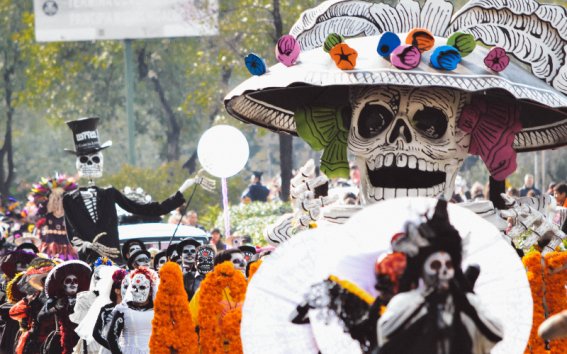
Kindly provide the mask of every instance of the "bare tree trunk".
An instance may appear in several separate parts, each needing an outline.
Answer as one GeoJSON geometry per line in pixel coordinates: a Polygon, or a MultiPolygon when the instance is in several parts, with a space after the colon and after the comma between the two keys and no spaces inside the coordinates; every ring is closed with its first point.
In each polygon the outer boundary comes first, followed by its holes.
{"type": "MultiPolygon", "coordinates": [[[[6,130],[2,147],[0,150],[0,193],[4,196],[9,195],[9,192],[14,176],[13,146],[12,141],[12,124],[14,112],[14,108],[12,104],[12,86],[11,77],[14,71],[13,65],[4,69],[3,76],[4,95],[6,110],[6,130]]],[[[5,57],[5,63],[8,61],[5,57]]]]}
{"type": "MultiPolygon", "coordinates": [[[[281,194],[280,196],[281,200],[285,201],[289,200],[290,194],[290,181],[292,176],[293,156],[292,136],[287,134],[279,134],[280,154],[280,165],[281,187],[281,194]]],[[[283,35],[283,23],[280,11],[280,0],[273,0],[273,13],[272,13],[274,21],[274,45],[276,44],[278,39],[283,35]]]]}

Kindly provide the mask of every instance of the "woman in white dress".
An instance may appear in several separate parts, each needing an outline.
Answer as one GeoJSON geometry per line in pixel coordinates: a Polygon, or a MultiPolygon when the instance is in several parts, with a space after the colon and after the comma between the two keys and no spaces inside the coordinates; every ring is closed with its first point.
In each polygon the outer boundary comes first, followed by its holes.
{"type": "Polygon", "coordinates": [[[152,328],[151,323],[154,315],[153,300],[157,291],[159,280],[155,272],[145,267],[140,267],[131,273],[130,277],[130,284],[128,288],[121,304],[117,305],[113,311],[109,330],[107,336],[108,345],[112,354],[150,354],[149,344],[152,328]]]}

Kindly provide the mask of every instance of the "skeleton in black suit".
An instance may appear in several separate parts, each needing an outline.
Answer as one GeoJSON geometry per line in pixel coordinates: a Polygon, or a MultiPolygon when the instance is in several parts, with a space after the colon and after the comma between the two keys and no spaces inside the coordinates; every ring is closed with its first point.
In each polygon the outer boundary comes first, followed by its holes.
{"type": "Polygon", "coordinates": [[[181,185],[176,193],[161,203],[155,202],[144,204],[130,200],[115,188],[109,188],[103,189],[95,186],[94,179],[102,177],[103,167],[103,159],[102,150],[112,145],[110,141],[100,144],[97,128],[99,117],[89,117],[67,122],[73,133],[76,150],[66,150],[77,155],[76,166],[80,177],[88,178],[88,185],[65,195],[63,201],[68,236],[74,246],[78,249],[80,258],[88,262],[96,260],[99,255],[108,257],[116,260],[120,260],[118,226],[118,221],[115,203],[130,213],[148,216],[159,216],[165,214],[182,205],[185,201],[182,193],[188,188],[196,183],[201,185],[208,190],[213,190],[216,182],[200,177],[188,179],[181,185]]]}

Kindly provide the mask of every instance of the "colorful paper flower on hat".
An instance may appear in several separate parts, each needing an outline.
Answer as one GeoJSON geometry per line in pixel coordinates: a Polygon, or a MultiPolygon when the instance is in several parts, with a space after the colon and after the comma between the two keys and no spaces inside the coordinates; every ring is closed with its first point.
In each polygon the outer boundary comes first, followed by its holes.
{"type": "Polygon", "coordinates": [[[43,215],[47,212],[46,207],[52,190],[56,188],[60,188],[67,192],[74,190],[78,188],[77,184],[73,178],[62,175],[57,175],[54,177],[48,178],[42,177],[39,183],[34,183],[31,190],[30,196],[33,200],[33,202],[39,207],[38,214],[43,215]]]}
{"type": "Polygon", "coordinates": [[[458,123],[460,129],[471,134],[469,152],[474,155],[480,155],[494,180],[502,181],[516,170],[516,153],[513,147],[514,137],[522,128],[519,118],[519,106],[514,102],[507,102],[494,97],[482,96],[475,96],[470,104],[464,107],[458,123]]]}
{"type": "Polygon", "coordinates": [[[334,33],[330,33],[326,38],[324,42],[323,48],[326,53],[329,53],[333,47],[339,44],[344,42],[344,38],[342,35],[334,33]]]}
{"type": "Polygon", "coordinates": [[[378,44],[377,49],[378,54],[383,57],[388,58],[395,49],[401,45],[401,41],[397,34],[390,32],[385,32],[381,37],[378,44]]]}
{"type": "Polygon", "coordinates": [[[434,68],[444,70],[455,70],[458,64],[461,60],[461,55],[458,50],[454,47],[447,45],[435,48],[431,56],[430,61],[431,64],[434,68]]]}
{"type": "Polygon", "coordinates": [[[469,55],[469,54],[473,52],[476,46],[476,41],[473,35],[459,32],[456,32],[447,39],[447,45],[456,48],[460,53],[461,57],[465,57],[469,55]]]}
{"type": "Polygon", "coordinates": [[[265,74],[267,71],[267,67],[265,61],[259,56],[253,53],[251,53],[245,57],[245,64],[247,68],[252,75],[259,76],[265,74]]]}
{"type": "Polygon", "coordinates": [[[299,56],[301,50],[299,42],[291,35],[283,35],[278,41],[275,50],[276,57],[278,61],[286,66],[291,66],[295,64],[299,56]]]}
{"type": "Polygon", "coordinates": [[[356,61],[358,56],[358,52],[354,49],[349,46],[345,43],[339,43],[332,48],[329,53],[337,66],[339,68],[342,70],[352,70],[356,65],[356,61]]]}
{"type": "Polygon", "coordinates": [[[496,72],[501,72],[509,65],[510,59],[506,52],[503,48],[497,47],[493,47],[488,53],[484,60],[485,65],[492,70],[496,72]]]}
{"type": "Polygon", "coordinates": [[[409,32],[406,38],[406,44],[411,45],[418,48],[421,53],[425,52],[429,50],[433,47],[435,43],[435,39],[431,32],[425,29],[420,28],[416,28],[409,32]]]}
{"type": "Polygon", "coordinates": [[[417,47],[408,45],[400,45],[391,52],[390,59],[391,63],[397,68],[403,70],[407,70],[416,68],[419,64],[421,60],[421,53],[417,47]]]}
{"type": "Polygon", "coordinates": [[[349,174],[349,166],[347,156],[347,149],[348,129],[344,127],[342,110],[328,107],[305,107],[297,110],[294,114],[298,135],[302,138],[316,151],[323,150],[321,161],[321,171],[331,178],[338,177],[343,177],[348,178],[349,174]]]}
{"type": "Polygon", "coordinates": [[[114,265],[114,264],[111,260],[106,257],[98,257],[96,261],[93,264],[94,268],[95,268],[102,265],[110,266],[114,265]]]}

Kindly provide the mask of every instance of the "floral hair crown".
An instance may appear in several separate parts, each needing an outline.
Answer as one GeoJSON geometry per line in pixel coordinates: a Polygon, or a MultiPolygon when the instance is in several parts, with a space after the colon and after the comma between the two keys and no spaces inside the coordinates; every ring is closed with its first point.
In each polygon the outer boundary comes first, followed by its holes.
{"type": "Polygon", "coordinates": [[[95,268],[102,265],[111,266],[115,264],[108,258],[106,257],[98,257],[96,261],[93,264],[94,268],[95,268]]]}

